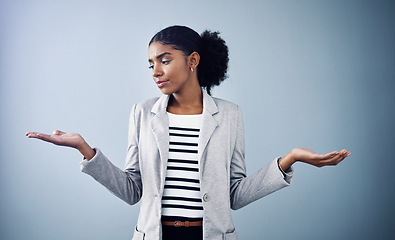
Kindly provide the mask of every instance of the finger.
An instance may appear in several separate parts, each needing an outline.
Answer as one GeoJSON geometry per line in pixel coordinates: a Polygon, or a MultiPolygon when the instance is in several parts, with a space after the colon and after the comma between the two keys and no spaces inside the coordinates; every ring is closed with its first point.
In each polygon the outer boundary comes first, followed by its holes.
{"type": "Polygon", "coordinates": [[[332,158],[339,155],[339,152],[338,151],[334,151],[326,154],[318,154],[316,158],[318,160],[324,160],[332,158]]]}
{"type": "Polygon", "coordinates": [[[316,163],[319,165],[328,165],[334,162],[335,162],[343,156],[339,153],[337,153],[335,154],[330,156],[330,157],[323,159],[316,159],[316,163]]]}
{"type": "Polygon", "coordinates": [[[351,155],[351,152],[347,151],[344,153],[345,157],[349,157],[347,156],[351,155]]]}
{"type": "Polygon", "coordinates": [[[35,132],[27,132],[25,135],[30,138],[37,138],[37,136],[41,133],[35,132]]]}
{"type": "Polygon", "coordinates": [[[52,143],[57,144],[57,140],[58,139],[51,137],[51,135],[40,133],[34,132],[30,132],[32,133],[29,133],[28,137],[30,138],[34,138],[42,140],[48,142],[52,143]]]}
{"type": "Polygon", "coordinates": [[[34,134],[34,132],[26,132],[25,135],[28,136],[32,134],[34,134]]]}
{"type": "Polygon", "coordinates": [[[334,157],[330,159],[318,161],[318,165],[320,165],[320,167],[324,166],[335,165],[339,164],[342,161],[348,156],[348,152],[346,151],[341,151],[341,153],[334,157]]]}
{"type": "Polygon", "coordinates": [[[48,141],[50,141],[51,137],[50,137],[51,135],[40,133],[34,133],[36,134],[31,137],[37,138],[41,140],[48,141]]]}
{"type": "Polygon", "coordinates": [[[343,155],[348,152],[346,151],[348,150],[344,149],[340,151],[340,154],[343,155]]]}
{"type": "Polygon", "coordinates": [[[345,151],[342,155],[342,156],[339,160],[340,163],[342,161],[350,155],[351,155],[351,152],[347,151],[345,151]]]}
{"type": "Polygon", "coordinates": [[[342,160],[347,157],[351,154],[350,152],[344,149],[344,150],[341,151],[341,156],[344,158],[342,160]]]}
{"type": "Polygon", "coordinates": [[[351,153],[345,149],[344,149],[339,152],[339,156],[344,158],[350,155],[351,153]]]}
{"type": "Polygon", "coordinates": [[[313,165],[317,166],[315,167],[331,166],[339,164],[341,162],[352,153],[348,151],[344,149],[343,149],[335,155],[328,159],[317,159],[317,160],[313,165]]]}
{"type": "Polygon", "coordinates": [[[335,161],[327,165],[337,165],[341,162],[347,157],[345,155],[335,161]]]}
{"type": "Polygon", "coordinates": [[[330,153],[323,155],[321,155],[319,159],[324,160],[328,159],[329,160],[333,158],[333,159],[336,158],[341,157],[347,154],[349,152],[345,149],[344,149],[340,151],[334,151],[330,153]]]}

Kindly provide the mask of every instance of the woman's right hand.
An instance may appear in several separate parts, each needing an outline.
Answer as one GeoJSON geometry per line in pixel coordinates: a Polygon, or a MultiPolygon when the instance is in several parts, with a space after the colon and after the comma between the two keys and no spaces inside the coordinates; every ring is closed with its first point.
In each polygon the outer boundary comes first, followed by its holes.
{"type": "Polygon", "coordinates": [[[29,138],[34,138],[38,139],[55,144],[55,145],[71,147],[76,149],[80,151],[84,156],[85,158],[89,160],[95,155],[95,151],[88,145],[80,134],[76,133],[67,133],[57,130],[55,130],[52,135],[45,134],[36,132],[27,132],[26,135],[29,138]]]}

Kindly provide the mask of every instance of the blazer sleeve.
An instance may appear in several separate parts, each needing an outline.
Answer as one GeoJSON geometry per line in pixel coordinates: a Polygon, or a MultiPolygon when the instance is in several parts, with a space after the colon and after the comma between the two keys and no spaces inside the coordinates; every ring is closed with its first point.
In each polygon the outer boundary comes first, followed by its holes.
{"type": "Polygon", "coordinates": [[[257,200],[286,186],[290,185],[293,174],[293,169],[291,168],[284,172],[282,172],[278,164],[279,157],[277,158],[252,175],[247,177],[246,173],[245,158],[244,130],[242,116],[240,108],[239,107],[237,112],[238,116],[237,125],[236,141],[230,165],[230,200],[232,209],[238,209],[243,207],[252,202],[257,200]]]}
{"type": "Polygon", "coordinates": [[[115,195],[131,205],[136,203],[141,199],[142,193],[142,186],[139,162],[139,153],[137,132],[135,115],[136,109],[136,105],[134,105],[131,111],[129,123],[128,145],[126,161],[124,170],[122,170],[111,163],[99,149],[95,149],[97,154],[89,161],[81,165],[82,172],[83,172],[93,177],[93,178],[104,186],[115,195]]]}

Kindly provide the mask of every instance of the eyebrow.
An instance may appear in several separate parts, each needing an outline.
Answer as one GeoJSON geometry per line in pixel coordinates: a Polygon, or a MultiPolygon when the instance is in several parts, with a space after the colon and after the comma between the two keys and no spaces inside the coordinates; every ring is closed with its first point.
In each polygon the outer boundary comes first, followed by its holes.
{"type": "MultiPolygon", "coordinates": [[[[156,55],[156,59],[159,59],[166,55],[173,55],[169,52],[165,52],[163,53],[162,53],[157,56],[156,55]]],[[[152,62],[151,58],[150,60],[149,58],[148,62],[152,62]]]]}

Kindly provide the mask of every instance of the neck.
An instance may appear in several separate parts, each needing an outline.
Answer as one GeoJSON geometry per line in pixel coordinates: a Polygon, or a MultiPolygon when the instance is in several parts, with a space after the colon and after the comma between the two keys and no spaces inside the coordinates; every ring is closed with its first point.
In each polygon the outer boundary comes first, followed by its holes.
{"type": "Polygon", "coordinates": [[[177,93],[173,93],[170,97],[167,110],[169,112],[177,114],[184,114],[188,115],[195,114],[201,114],[203,111],[203,94],[201,89],[200,86],[195,87],[197,88],[193,88],[188,91],[185,91],[177,93]]]}

